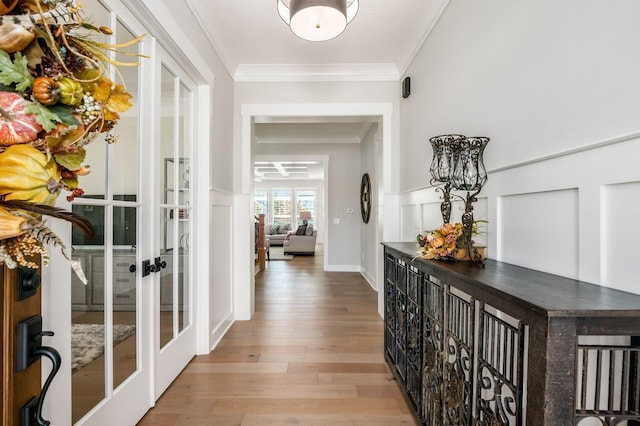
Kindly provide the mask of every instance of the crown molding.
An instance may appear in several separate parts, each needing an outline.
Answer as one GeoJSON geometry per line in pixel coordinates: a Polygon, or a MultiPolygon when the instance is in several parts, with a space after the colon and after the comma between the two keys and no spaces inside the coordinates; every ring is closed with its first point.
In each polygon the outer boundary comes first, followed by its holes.
{"type": "Polygon", "coordinates": [[[332,138],[315,137],[305,138],[284,138],[262,137],[256,137],[256,142],[260,144],[329,144],[333,143],[344,144],[354,144],[361,143],[361,138],[355,136],[353,137],[346,137],[340,138],[336,137],[332,138]]]}
{"type": "Polygon", "coordinates": [[[399,71],[394,63],[370,63],[368,64],[239,64],[233,76],[235,82],[303,82],[326,81],[399,81],[399,71]]]}
{"type": "Polygon", "coordinates": [[[432,6],[427,14],[426,24],[424,28],[424,32],[421,37],[419,42],[414,44],[415,48],[406,57],[399,61],[400,63],[404,64],[399,71],[399,76],[404,76],[415,58],[420,51],[448,6],[450,0],[440,0],[431,2],[432,6]]]}

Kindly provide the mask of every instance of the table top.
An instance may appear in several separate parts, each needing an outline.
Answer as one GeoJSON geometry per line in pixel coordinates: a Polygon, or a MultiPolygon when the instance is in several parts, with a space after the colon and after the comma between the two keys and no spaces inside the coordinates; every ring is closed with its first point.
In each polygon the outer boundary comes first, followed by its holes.
{"type": "Polygon", "coordinates": [[[560,317],[617,317],[640,318],[640,295],[614,289],[489,259],[483,268],[480,263],[434,260],[428,260],[417,257],[418,249],[417,243],[382,243],[387,250],[394,252],[403,260],[417,267],[425,273],[432,274],[442,280],[454,284],[462,290],[472,293],[476,291],[497,296],[549,316],[560,317]]]}

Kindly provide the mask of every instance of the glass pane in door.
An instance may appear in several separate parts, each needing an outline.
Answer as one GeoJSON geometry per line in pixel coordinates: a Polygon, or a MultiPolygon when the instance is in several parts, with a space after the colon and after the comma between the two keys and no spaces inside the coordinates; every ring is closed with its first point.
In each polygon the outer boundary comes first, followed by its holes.
{"type": "MultiPolygon", "coordinates": [[[[112,327],[113,337],[113,372],[114,388],[121,384],[126,378],[136,371],[137,363],[136,329],[137,319],[137,290],[135,269],[131,268],[136,264],[136,221],[137,207],[128,207],[114,206],[113,211],[113,244],[114,242],[112,277],[113,323],[112,327]]],[[[129,195],[128,198],[134,199],[136,195],[129,195]]]]}
{"type": "MultiPolygon", "coordinates": [[[[140,118],[138,106],[140,102],[139,95],[138,67],[121,66],[113,77],[115,82],[123,85],[128,93],[132,95],[131,102],[132,106],[126,111],[119,113],[118,127],[113,130],[118,140],[110,145],[112,160],[110,184],[114,202],[126,203],[113,206],[113,260],[112,281],[113,319],[112,329],[113,341],[113,385],[114,389],[137,370],[139,353],[136,342],[137,314],[141,303],[137,298],[137,284],[135,270],[132,266],[136,265],[137,232],[138,198],[138,168],[139,152],[138,139],[140,118]]],[[[116,60],[120,62],[136,62],[139,45],[134,44],[119,48],[116,54],[116,60]]],[[[134,39],[135,35],[118,19],[114,30],[116,43],[120,45],[134,39]]]]}
{"type": "Polygon", "coordinates": [[[105,397],[105,364],[104,360],[105,334],[105,318],[102,301],[104,297],[103,288],[104,273],[98,265],[98,259],[104,259],[104,230],[105,206],[73,204],[73,212],[82,215],[92,223],[96,231],[96,238],[91,240],[74,227],[72,231],[72,258],[79,261],[88,281],[86,286],[73,272],[71,277],[72,299],[71,353],[72,377],[72,419],[74,423],[88,412],[105,397]]]}
{"type": "Polygon", "coordinates": [[[191,204],[191,165],[189,161],[191,157],[190,143],[193,131],[192,122],[192,109],[193,97],[192,93],[182,82],[179,87],[179,93],[180,101],[178,111],[180,130],[178,134],[178,169],[179,175],[178,184],[180,189],[177,201],[178,205],[178,242],[179,248],[177,264],[177,277],[175,290],[178,296],[177,307],[178,332],[182,331],[190,322],[189,298],[190,294],[188,271],[189,271],[189,256],[191,204]]]}
{"type": "MultiPolygon", "coordinates": [[[[86,156],[83,164],[90,167],[91,173],[79,178],[79,187],[84,191],[84,195],[75,199],[72,206],[72,211],[83,216],[91,222],[95,231],[95,238],[91,240],[75,227],[72,228],[71,250],[73,258],[79,260],[87,280],[86,287],[75,274],[71,271],[72,288],[71,337],[72,391],[72,419],[75,423],[106,397],[107,369],[105,361],[106,334],[105,336],[106,318],[104,307],[104,254],[106,237],[105,224],[108,209],[105,204],[108,178],[107,167],[108,148],[102,133],[93,142],[84,146],[86,156]]],[[[109,12],[99,2],[90,2],[86,11],[92,15],[97,22],[109,22],[109,12]]],[[[107,43],[109,38],[103,34],[96,34],[96,42],[107,43]]]]}
{"type": "MultiPolygon", "coordinates": [[[[139,90],[138,77],[139,67],[120,66],[117,74],[113,77],[115,83],[123,85],[132,97],[130,101],[132,105],[127,111],[119,113],[118,126],[111,132],[118,140],[111,144],[112,154],[114,158],[114,172],[111,177],[112,191],[114,195],[120,195],[135,196],[131,199],[136,202],[138,187],[138,145],[137,141],[139,126],[139,90]]],[[[130,46],[119,48],[115,60],[126,63],[136,62],[136,55],[140,46],[136,43],[130,46]]],[[[135,38],[134,34],[118,20],[115,30],[117,44],[123,44],[135,38]]]]}
{"type": "Polygon", "coordinates": [[[177,252],[177,224],[180,214],[177,204],[181,196],[182,178],[179,161],[176,154],[177,150],[177,125],[178,119],[176,114],[178,97],[176,87],[177,77],[163,64],[161,71],[161,107],[160,150],[161,154],[158,168],[161,172],[162,180],[162,199],[159,211],[160,223],[161,258],[167,262],[167,267],[160,271],[160,334],[159,338],[161,349],[174,338],[174,286],[175,256],[177,252]]]}
{"type": "Polygon", "coordinates": [[[173,318],[174,288],[173,280],[174,276],[173,271],[175,270],[174,263],[175,239],[174,230],[172,224],[177,213],[177,209],[169,208],[161,208],[160,217],[166,218],[161,230],[163,245],[161,260],[166,263],[166,267],[160,270],[160,347],[163,347],[174,338],[173,318]]]}

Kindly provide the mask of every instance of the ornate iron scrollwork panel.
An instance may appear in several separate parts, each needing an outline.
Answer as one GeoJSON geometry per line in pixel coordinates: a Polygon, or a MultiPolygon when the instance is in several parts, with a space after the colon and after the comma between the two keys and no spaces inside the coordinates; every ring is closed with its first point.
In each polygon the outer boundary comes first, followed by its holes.
{"type": "Polygon", "coordinates": [[[406,281],[407,274],[406,270],[407,266],[405,262],[398,260],[396,266],[396,346],[397,344],[396,352],[397,356],[396,361],[396,368],[403,382],[406,383],[407,339],[407,300],[406,291],[407,285],[406,281]]]}
{"type": "Polygon", "coordinates": [[[576,408],[574,425],[592,425],[595,421],[604,426],[617,426],[623,424],[638,424],[640,420],[640,358],[640,348],[632,346],[604,345],[593,345],[579,344],[576,360],[576,408]],[[609,395],[602,399],[601,395],[609,395]]]}
{"type": "Polygon", "coordinates": [[[395,361],[396,357],[396,287],[395,258],[387,255],[385,266],[386,277],[385,282],[386,301],[385,310],[385,337],[386,351],[391,360],[395,361]]]}
{"type": "Polygon", "coordinates": [[[422,379],[421,375],[422,367],[422,327],[421,310],[419,297],[421,284],[421,273],[414,267],[409,267],[408,271],[407,290],[407,390],[416,407],[421,407],[421,391],[422,379]]]}
{"type": "Polygon", "coordinates": [[[445,385],[445,409],[446,425],[471,425],[473,405],[474,349],[474,336],[475,304],[473,299],[466,300],[447,291],[446,304],[446,332],[445,336],[446,354],[444,379],[445,385]]]}
{"type": "Polygon", "coordinates": [[[442,410],[443,404],[443,372],[442,368],[444,356],[443,349],[443,323],[444,319],[443,298],[443,288],[440,284],[425,278],[423,290],[423,353],[422,376],[422,409],[420,413],[424,424],[430,426],[441,426],[443,422],[443,414],[442,410]]]}
{"type": "Polygon", "coordinates": [[[518,426],[523,424],[523,371],[525,326],[519,321],[515,321],[515,326],[485,310],[485,305],[481,305],[479,318],[478,355],[478,379],[476,401],[476,421],[480,424],[494,426],[518,426]]]}

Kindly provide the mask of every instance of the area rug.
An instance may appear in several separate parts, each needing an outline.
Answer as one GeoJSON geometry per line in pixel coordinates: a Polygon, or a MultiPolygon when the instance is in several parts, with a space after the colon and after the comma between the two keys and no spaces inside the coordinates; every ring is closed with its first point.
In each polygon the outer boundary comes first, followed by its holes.
{"type": "Polygon", "coordinates": [[[275,260],[290,260],[294,258],[294,256],[292,255],[285,255],[283,249],[283,247],[276,246],[273,246],[269,247],[269,255],[267,259],[272,261],[275,260]]]}
{"type": "MultiPolygon", "coordinates": [[[[72,373],[76,372],[94,360],[100,357],[104,352],[104,324],[72,324],[71,353],[72,351],[72,373]]],[[[123,324],[113,324],[113,338],[114,346],[128,338],[135,333],[135,325],[123,324]]]]}

